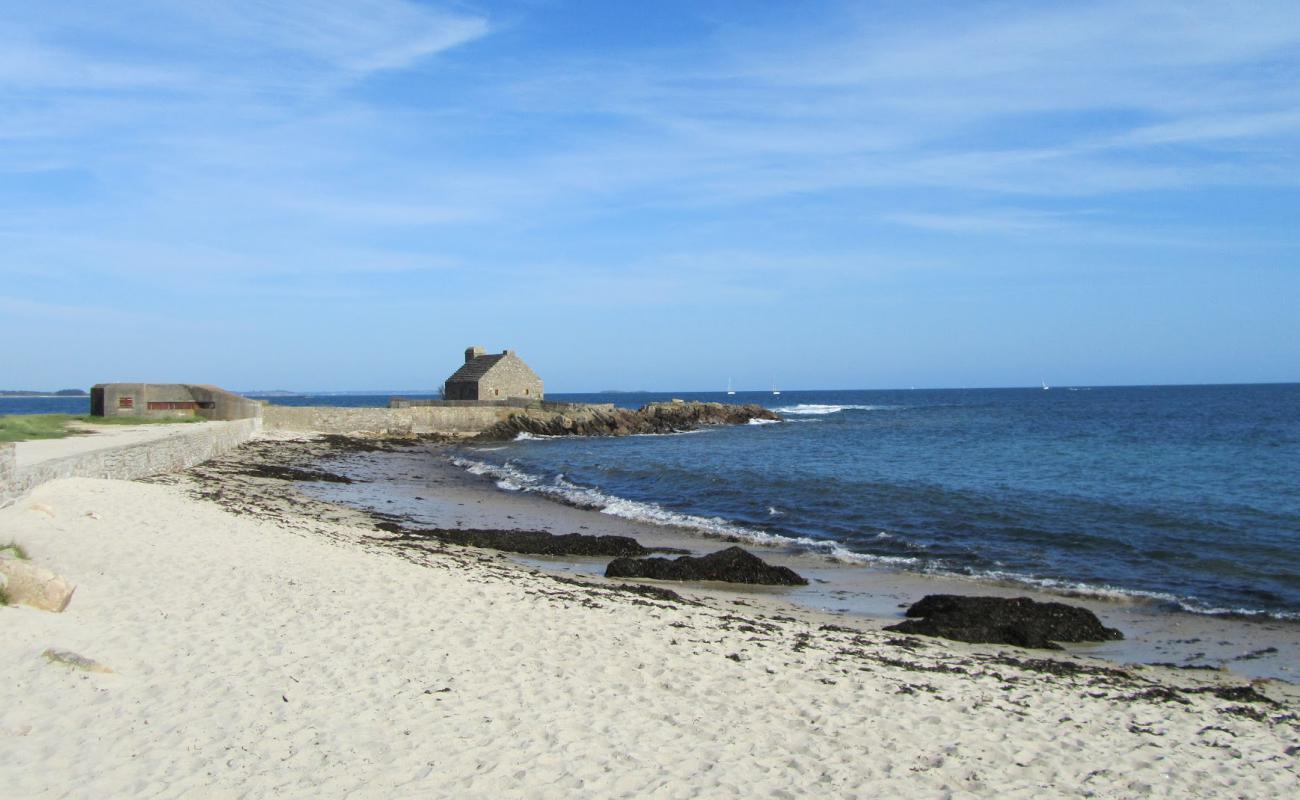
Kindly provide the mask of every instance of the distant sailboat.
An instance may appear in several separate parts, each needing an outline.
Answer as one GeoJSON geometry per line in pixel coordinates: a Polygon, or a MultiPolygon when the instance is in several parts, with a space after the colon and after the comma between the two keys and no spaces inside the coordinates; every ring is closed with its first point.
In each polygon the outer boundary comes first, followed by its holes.
{"type": "Polygon", "coordinates": [[[777,389],[774,382],[773,381],[772,395],[777,396],[781,394],[780,390],[777,389]]]}
{"type": "Polygon", "coordinates": [[[731,378],[729,376],[726,393],[728,396],[735,395],[735,391],[733,387],[731,378]]]}
{"type": "Polygon", "coordinates": [[[1042,390],[1046,390],[1045,391],[1050,389],[1049,385],[1043,380],[1041,381],[1042,386],[1042,390]]]}

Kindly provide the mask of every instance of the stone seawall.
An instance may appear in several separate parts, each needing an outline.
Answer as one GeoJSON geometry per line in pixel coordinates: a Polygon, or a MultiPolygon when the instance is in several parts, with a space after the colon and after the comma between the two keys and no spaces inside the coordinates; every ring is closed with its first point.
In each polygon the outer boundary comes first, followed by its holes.
{"type": "Polygon", "coordinates": [[[303,407],[268,405],[262,409],[264,426],[269,430],[369,436],[414,436],[432,434],[474,436],[517,413],[519,409],[502,406],[467,405],[461,406],[414,406],[405,408],[343,407],[314,406],[303,407]]]}
{"type": "Polygon", "coordinates": [[[8,505],[42,483],[62,478],[84,477],[128,480],[181,470],[228,452],[251,438],[261,429],[261,419],[244,419],[234,421],[214,423],[207,429],[135,444],[112,447],[40,462],[21,468],[15,466],[13,445],[0,445],[0,506],[8,505]]]}
{"type": "Polygon", "coordinates": [[[0,443],[0,487],[4,487],[13,481],[16,468],[16,452],[13,443],[0,443]]]}

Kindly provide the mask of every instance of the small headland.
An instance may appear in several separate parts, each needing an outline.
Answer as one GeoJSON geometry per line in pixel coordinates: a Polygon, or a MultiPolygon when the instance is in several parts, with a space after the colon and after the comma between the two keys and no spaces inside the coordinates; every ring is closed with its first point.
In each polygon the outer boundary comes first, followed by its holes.
{"type": "Polygon", "coordinates": [[[547,414],[523,413],[515,414],[482,432],[477,438],[484,441],[513,439],[520,434],[547,436],[620,436],[673,433],[715,426],[746,424],[752,420],[779,420],[775,413],[761,406],[675,400],[648,404],[636,410],[613,408],[606,406],[574,407],[573,411],[547,414]]]}

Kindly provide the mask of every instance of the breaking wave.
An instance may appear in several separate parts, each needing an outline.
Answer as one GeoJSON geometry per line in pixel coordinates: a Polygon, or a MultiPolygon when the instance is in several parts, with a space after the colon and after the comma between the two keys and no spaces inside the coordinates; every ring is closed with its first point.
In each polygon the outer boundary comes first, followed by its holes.
{"type": "Polygon", "coordinates": [[[500,466],[454,456],[450,462],[472,474],[492,478],[498,487],[505,490],[535,493],[575,507],[592,510],[622,518],[659,525],[686,528],[708,537],[743,541],[759,545],[792,547],[801,551],[848,563],[917,561],[913,559],[896,559],[852,552],[836,541],[785,536],[742,526],[719,517],[706,517],[672,511],[654,503],[631,500],[573,483],[560,473],[549,479],[527,473],[508,462],[500,466]]]}
{"type": "Polygon", "coordinates": [[[777,413],[799,415],[826,415],[849,410],[868,411],[887,410],[897,408],[899,406],[873,405],[862,405],[798,404],[798,405],[779,407],[771,409],[777,413]]]}

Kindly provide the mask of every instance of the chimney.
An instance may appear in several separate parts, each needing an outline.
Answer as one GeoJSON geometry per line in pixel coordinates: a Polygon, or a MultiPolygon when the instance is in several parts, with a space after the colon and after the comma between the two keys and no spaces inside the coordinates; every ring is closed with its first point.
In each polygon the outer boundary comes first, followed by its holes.
{"type": "Polygon", "coordinates": [[[471,346],[465,350],[465,358],[466,364],[476,358],[485,354],[485,349],[480,346],[471,346]]]}
{"type": "Polygon", "coordinates": [[[503,351],[503,355],[507,356],[511,356],[515,355],[515,351],[510,349],[507,349],[503,351]]]}

